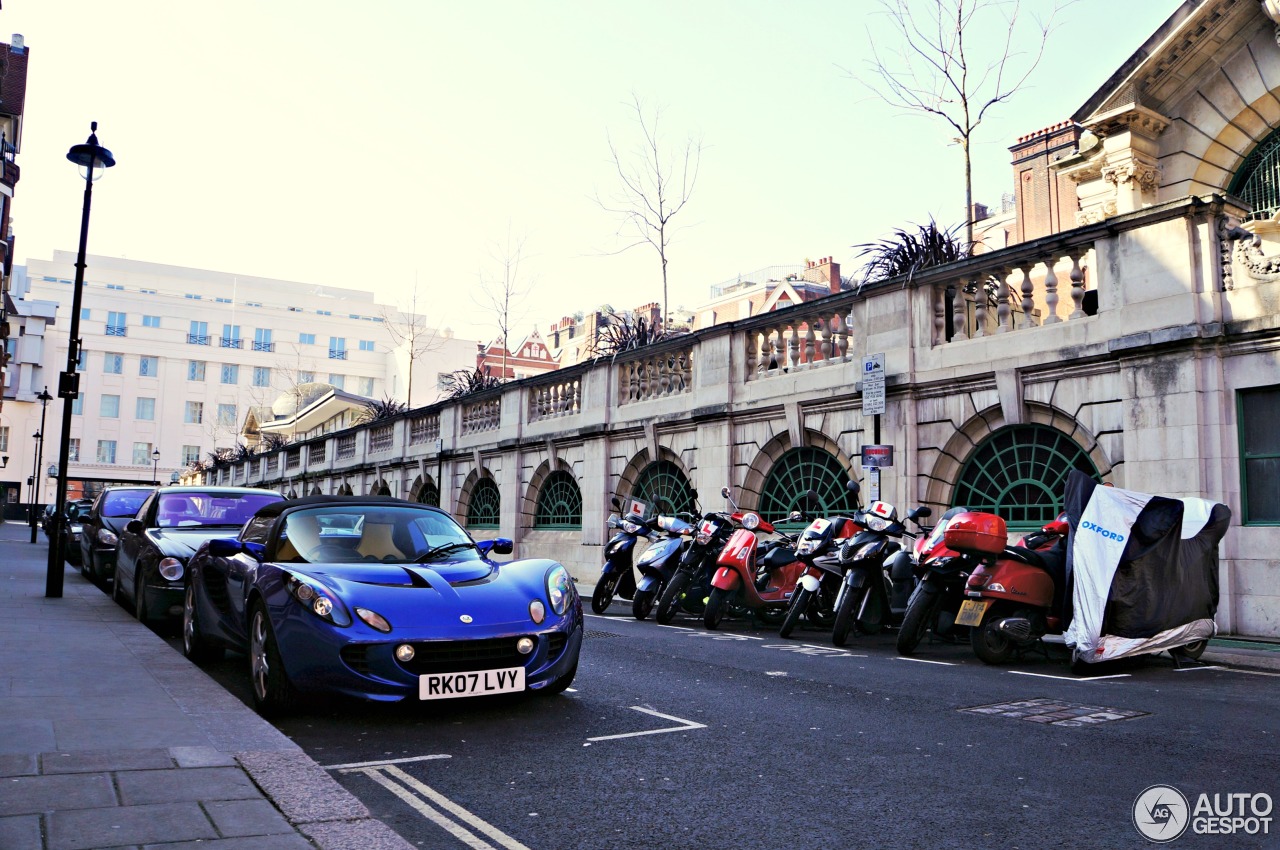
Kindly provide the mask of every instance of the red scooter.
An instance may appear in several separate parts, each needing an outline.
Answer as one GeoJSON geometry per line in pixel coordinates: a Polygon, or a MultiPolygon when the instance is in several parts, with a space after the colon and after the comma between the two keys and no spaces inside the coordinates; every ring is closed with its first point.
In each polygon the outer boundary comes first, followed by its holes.
{"type": "MultiPolygon", "coordinates": [[[[731,611],[757,613],[762,620],[777,622],[784,616],[799,578],[806,568],[806,564],[796,558],[794,539],[785,535],[779,540],[760,544],[760,534],[779,534],[771,523],[765,521],[755,512],[743,511],[733,502],[730,489],[726,486],[721,492],[734,508],[733,520],[741,526],[730,537],[719,557],[704,615],[704,625],[709,629],[717,629],[725,614],[731,611]]],[[[787,519],[800,520],[803,514],[794,511],[787,519]]]]}
{"type": "Polygon", "coordinates": [[[944,533],[945,546],[976,558],[980,562],[969,576],[965,589],[965,598],[955,619],[955,624],[971,626],[971,643],[978,658],[989,664],[1004,664],[1019,652],[1030,648],[1046,634],[1062,634],[1065,627],[1062,616],[1065,590],[1065,541],[1069,526],[1062,516],[1021,539],[1018,545],[1008,546],[1007,526],[1003,519],[993,514],[970,512],[953,517],[944,533]]]}

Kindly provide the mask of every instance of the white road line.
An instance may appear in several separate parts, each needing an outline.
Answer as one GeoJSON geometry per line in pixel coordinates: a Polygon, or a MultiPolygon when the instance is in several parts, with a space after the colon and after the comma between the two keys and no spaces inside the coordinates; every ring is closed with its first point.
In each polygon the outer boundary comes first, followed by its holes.
{"type": "Polygon", "coordinates": [[[1272,677],[1280,677],[1280,673],[1259,671],[1236,668],[1223,668],[1230,672],[1239,673],[1249,675],[1254,675],[1272,677]]]}
{"type": "Polygon", "coordinates": [[[1180,667],[1174,667],[1174,672],[1186,672],[1196,670],[1214,670],[1227,669],[1219,665],[1208,665],[1206,666],[1180,667]]]}
{"type": "Polygon", "coordinates": [[[441,812],[430,806],[407,789],[382,774],[378,768],[366,768],[359,771],[400,798],[423,816],[437,825],[474,850],[497,850],[494,846],[447,817],[441,812]]]}
{"type": "Polygon", "coordinates": [[[440,808],[450,813],[467,825],[484,834],[508,850],[529,850],[528,847],[442,795],[411,776],[392,766],[387,766],[384,770],[440,808]]]}
{"type": "Polygon", "coordinates": [[[1023,671],[1007,670],[1006,672],[1011,674],[1053,679],[1075,682],[1085,682],[1105,679],[1126,678],[1132,674],[1116,674],[1087,677],[1081,677],[1061,676],[1023,671]]]}
{"type": "Polygon", "coordinates": [[[450,754],[438,754],[394,759],[387,759],[372,761],[322,766],[326,770],[342,770],[369,767],[373,767],[385,765],[452,758],[450,754]]]}
{"type": "Polygon", "coordinates": [[[684,627],[672,625],[662,624],[657,624],[664,628],[686,631],[695,631],[695,629],[688,627],[684,627]]]}
{"type": "Polygon", "coordinates": [[[897,660],[946,666],[955,666],[955,662],[949,662],[923,659],[900,656],[894,656],[897,660]]]}
{"type": "Polygon", "coordinates": [[[696,729],[706,728],[706,725],[659,712],[639,706],[631,706],[632,710],[644,713],[681,724],[680,726],[629,733],[592,737],[585,740],[589,742],[595,742],[643,736],[696,729]]]}

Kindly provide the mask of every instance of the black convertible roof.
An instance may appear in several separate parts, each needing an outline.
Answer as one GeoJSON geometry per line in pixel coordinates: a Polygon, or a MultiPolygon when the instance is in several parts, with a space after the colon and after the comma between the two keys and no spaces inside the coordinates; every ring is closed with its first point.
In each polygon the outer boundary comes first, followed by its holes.
{"type": "Polygon", "coordinates": [[[432,506],[388,496],[352,496],[318,495],[274,502],[260,508],[254,515],[260,517],[274,517],[294,508],[328,506],[347,506],[351,507],[368,506],[397,506],[417,508],[441,512],[439,508],[432,506]]]}

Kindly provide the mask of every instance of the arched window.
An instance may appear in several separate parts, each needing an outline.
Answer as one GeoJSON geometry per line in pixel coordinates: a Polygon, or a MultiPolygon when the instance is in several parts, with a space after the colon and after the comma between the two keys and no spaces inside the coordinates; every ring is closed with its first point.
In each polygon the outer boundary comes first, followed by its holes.
{"type": "Polygon", "coordinates": [[[1066,477],[1072,469],[1077,469],[1097,479],[1101,478],[1087,452],[1066,434],[1046,425],[1016,425],[999,429],[983,440],[972,453],[961,471],[953,504],[996,514],[1005,519],[1010,529],[1027,530],[1039,527],[1055,518],[1063,509],[1066,477]]]}
{"type": "Polygon", "coordinates": [[[646,466],[637,479],[632,491],[633,498],[641,499],[655,506],[656,513],[673,516],[682,513],[697,514],[697,499],[691,484],[678,465],[670,461],[663,460],[652,463],[646,466]]]}
{"type": "Polygon", "coordinates": [[[811,490],[817,494],[818,508],[808,512],[823,516],[853,513],[854,507],[854,494],[846,488],[850,475],[836,456],[821,448],[806,447],[788,450],[771,468],[762,489],[759,512],[764,519],[774,524],[792,528],[784,521],[792,510],[806,510],[804,495],[811,490]]]}
{"type": "Polygon", "coordinates": [[[1257,145],[1245,159],[1231,181],[1228,191],[1248,203],[1253,211],[1246,219],[1268,219],[1280,211],[1280,129],[1273,132],[1257,145]]]}
{"type": "Polygon", "coordinates": [[[534,529],[580,529],[582,525],[582,498],[577,482],[569,471],[557,470],[546,476],[539,491],[533,525],[534,529]]]}
{"type": "Polygon", "coordinates": [[[479,529],[499,529],[500,511],[500,492],[495,482],[488,478],[481,478],[476,481],[471,490],[467,512],[467,527],[479,529]]]}
{"type": "Polygon", "coordinates": [[[417,495],[417,502],[424,504],[439,507],[440,494],[438,486],[432,481],[428,479],[423,484],[417,495]]]}

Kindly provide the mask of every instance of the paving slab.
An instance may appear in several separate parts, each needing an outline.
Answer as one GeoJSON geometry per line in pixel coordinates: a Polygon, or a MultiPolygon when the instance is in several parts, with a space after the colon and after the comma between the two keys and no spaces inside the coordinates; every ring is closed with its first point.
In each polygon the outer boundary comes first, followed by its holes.
{"type": "Polygon", "coordinates": [[[110,776],[104,773],[49,776],[10,777],[0,782],[0,816],[23,814],[36,814],[57,809],[89,809],[117,805],[118,800],[110,776]]]}
{"type": "Polygon", "coordinates": [[[260,798],[261,793],[244,771],[236,767],[214,767],[170,770],[126,771],[114,773],[122,805],[130,806],[174,802],[207,800],[212,801],[238,800],[260,798]]]}
{"type": "Polygon", "coordinates": [[[53,812],[48,817],[48,837],[47,850],[98,850],[102,848],[219,838],[212,822],[197,802],[137,806],[119,806],[111,808],[83,809],[53,812]]]}

